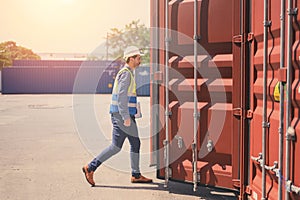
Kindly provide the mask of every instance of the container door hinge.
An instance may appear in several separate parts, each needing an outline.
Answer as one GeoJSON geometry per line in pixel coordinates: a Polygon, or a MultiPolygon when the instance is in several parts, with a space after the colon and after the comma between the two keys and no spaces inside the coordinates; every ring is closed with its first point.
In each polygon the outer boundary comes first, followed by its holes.
{"type": "Polygon", "coordinates": [[[234,116],[238,116],[241,117],[242,115],[242,109],[240,108],[233,108],[233,114],[234,116]]]}
{"type": "MultiPolygon", "coordinates": [[[[235,116],[242,117],[243,113],[242,110],[242,108],[234,108],[233,111],[233,115],[235,116]]],[[[252,119],[253,117],[253,111],[251,110],[247,110],[246,116],[243,116],[244,118],[248,119],[252,119]]]]}
{"type": "Polygon", "coordinates": [[[237,35],[233,36],[233,42],[236,43],[242,43],[243,41],[243,36],[241,35],[237,35]]]}
{"type": "Polygon", "coordinates": [[[250,186],[246,186],[245,193],[249,195],[253,194],[252,193],[252,190],[250,186]]]}
{"type": "Polygon", "coordinates": [[[236,188],[240,188],[240,179],[232,179],[233,186],[236,188]]]}
{"type": "Polygon", "coordinates": [[[242,35],[237,35],[233,36],[233,42],[236,43],[244,43],[246,41],[251,42],[254,38],[254,33],[250,32],[250,33],[242,35]]]}
{"type": "Polygon", "coordinates": [[[249,34],[248,32],[248,36],[247,41],[250,42],[254,40],[254,33],[250,32],[249,34]]]}
{"type": "Polygon", "coordinates": [[[247,114],[246,118],[248,119],[252,119],[253,117],[253,111],[251,110],[247,110],[247,114]]]}

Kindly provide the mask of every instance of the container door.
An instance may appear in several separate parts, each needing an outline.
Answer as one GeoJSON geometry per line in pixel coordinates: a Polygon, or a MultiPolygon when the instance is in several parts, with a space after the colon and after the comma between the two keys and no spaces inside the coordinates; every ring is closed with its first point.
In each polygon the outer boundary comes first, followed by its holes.
{"type": "MultiPolygon", "coordinates": [[[[280,119],[280,105],[277,95],[281,92],[285,92],[284,109],[284,123],[286,115],[286,103],[287,99],[286,92],[286,85],[284,91],[279,91],[276,85],[280,80],[286,81],[286,68],[280,71],[280,10],[281,8],[280,1],[269,1],[269,11],[268,15],[271,23],[268,29],[268,43],[267,96],[267,121],[263,122],[264,107],[263,106],[263,85],[264,81],[263,76],[263,62],[264,58],[263,54],[264,30],[264,1],[252,0],[251,22],[251,26],[255,39],[253,42],[251,57],[251,89],[252,101],[251,106],[253,110],[253,118],[250,124],[250,157],[249,161],[250,173],[249,182],[250,180],[250,195],[251,199],[259,199],[263,198],[270,199],[278,199],[278,194],[279,190],[278,183],[279,178],[283,181],[282,190],[283,191],[281,199],[285,199],[285,187],[289,188],[288,183],[297,187],[300,187],[300,175],[299,171],[300,167],[300,157],[296,155],[300,148],[299,141],[295,140],[299,134],[300,130],[299,121],[299,102],[300,98],[299,91],[299,21],[299,14],[293,15],[292,46],[292,68],[291,72],[292,92],[290,96],[292,102],[291,115],[291,132],[295,136],[291,137],[289,152],[290,159],[288,161],[290,165],[289,171],[291,176],[286,177],[286,126],[285,122],[283,128],[283,151],[279,153],[280,139],[279,129],[280,119]],[[265,144],[265,175],[263,175],[262,162],[263,144],[265,144]],[[282,173],[279,175],[278,166],[280,156],[283,156],[283,164],[282,173]],[[263,190],[265,184],[265,197],[262,198],[263,190]],[[263,139],[264,126],[266,131],[265,139],[263,139]],[[290,183],[285,181],[290,179],[290,183]]],[[[288,196],[292,199],[300,199],[300,197],[294,192],[290,192],[288,196]]],[[[299,5],[300,1],[293,1],[293,8],[299,5]]],[[[285,12],[285,18],[287,23],[288,16],[285,12]]],[[[286,53],[285,55],[285,67],[287,62],[286,53]]],[[[285,52],[289,48],[285,45],[285,52]]],[[[288,33],[286,24],[286,37],[288,33]]],[[[288,42],[285,37],[285,44],[288,42]]]]}
{"type": "MultiPolygon", "coordinates": [[[[169,17],[171,33],[169,68],[170,72],[169,89],[170,100],[168,104],[170,115],[167,122],[169,127],[170,149],[170,179],[189,182],[193,181],[192,153],[194,108],[193,95],[193,88],[197,87],[197,105],[199,115],[197,149],[197,164],[198,182],[206,185],[236,189],[235,185],[238,181],[239,175],[239,123],[238,110],[233,110],[238,103],[233,100],[240,96],[240,78],[234,80],[232,41],[233,35],[233,17],[239,19],[241,15],[234,15],[235,12],[239,13],[239,5],[234,6],[234,0],[228,1],[198,1],[199,19],[198,30],[200,35],[198,61],[199,70],[197,86],[194,85],[193,44],[193,17],[194,1],[186,0],[182,1],[170,1],[169,5],[170,17],[169,17]]],[[[165,175],[163,143],[165,139],[165,129],[163,125],[158,138],[158,177],[163,179],[165,175]]],[[[162,83],[158,92],[160,108],[165,108],[165,87],[162,83]]],[[[161,109],[159,116],[162,126],[165,121],[165,111],[161,109]]],[[[159,65],[164,66],[164,51],[160,51],[159,65]]],[[[159,27],[164,28],[164,15],[160,15],[159,27]]],[[[160,3],[160,14],[163,13],[164,4],[160,3]]],[[[165,79],[164,67],[160,67],[160,71],[165,79]]],[[[160,32],[160,38],[164,38],[164,34],[160,32]]],[[[236,66],[237,71],[241,66],[236,66]]]]}

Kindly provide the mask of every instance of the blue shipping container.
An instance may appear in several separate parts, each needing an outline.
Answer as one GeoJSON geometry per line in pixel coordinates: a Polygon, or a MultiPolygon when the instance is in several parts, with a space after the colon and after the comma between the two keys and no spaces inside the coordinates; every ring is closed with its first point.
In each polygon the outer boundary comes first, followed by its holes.
{"type": "Polygon", "coordinates": [[[150,67],[146,66],[148,67],[141,66],[143,67],[138,67],[135,71],[135,78],[137,86],[137,95],[140,96],[150,96],[150,67]]]}
{"type": "MultiPolygon", "coordinates": [[[[68,62],[64,61],[60,63],[67,64],[64,66],[57,66],[53,65],[49,67],[40,60],[37,66],[16,66],[4,68],[2,73],[3,94],[54,94],[89,93],[112,93],[112,85],[115,76],[120,66],[120,62],[113,62],[99,61],[95,62],[93,61],[81,62],[81,65],[77,66],[70,66],[66,67],[68,62]]],[[[74,61],[70,61],[74,64],[74,61]]]]}
{"type": "MultiPolygon", "coordinates": [[[[73,61],[25,60],[13,61],[16,66],[4,68],[2,74],[2,94],[70,94],[74,93],[103,94],[111,94],[115,78],[117,73],[120,68],[121,62],[101,61],[73,61]]],[[[140,67],[135,70],[135,77],[137,85],[137,96],[150,96],[150,67],[140,67]]]]}

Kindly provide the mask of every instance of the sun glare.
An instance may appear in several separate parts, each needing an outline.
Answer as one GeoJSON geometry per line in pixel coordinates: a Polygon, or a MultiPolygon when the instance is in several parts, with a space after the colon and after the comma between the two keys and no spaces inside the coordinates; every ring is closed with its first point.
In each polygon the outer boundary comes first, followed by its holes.
{"type": "Polygon", "coordinates": [[[73,1],[74,0],[62,0],[64,4],[71,4],[73,1]]]}

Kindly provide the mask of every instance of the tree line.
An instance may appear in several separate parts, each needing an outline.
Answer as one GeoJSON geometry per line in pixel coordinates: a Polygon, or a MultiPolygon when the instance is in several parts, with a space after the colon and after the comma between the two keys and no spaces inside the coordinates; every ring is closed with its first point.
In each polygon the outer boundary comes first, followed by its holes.
{"type": "MultiPolygon", "coordinates": [[[[118,59],[122,58],[123,52],[127,46],[134,45],[138,47],[143,51],[145,55],[142,60],[142,63],[150,63],[150,56],[149,52],[150,44],[150,33],[149,29],[143,24],[141,24],[139,20],[134,20],[121,29],[115,28],[110,29],[105,38],[106,39],[107,57],[109,59],[118,59]]],[[[0,43],[0,71],[4,67],[13,65],[13,60],[41,60],[40,56],[35,53],[30,49],[18,45],[13,41],[8,41],[0,43]]]]}
{"type": "Polygon", "coordinates": [[[2,67],[11,66],[14,59],[15,60],[38,60],[41,58],[30,49],[20,46],[17,45],[16,42],[12,41],[7,41],[5,42],[0,43],[0,69],[4,68],[2,67]]]}

